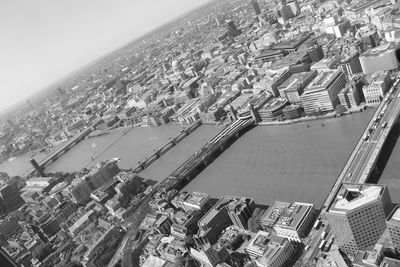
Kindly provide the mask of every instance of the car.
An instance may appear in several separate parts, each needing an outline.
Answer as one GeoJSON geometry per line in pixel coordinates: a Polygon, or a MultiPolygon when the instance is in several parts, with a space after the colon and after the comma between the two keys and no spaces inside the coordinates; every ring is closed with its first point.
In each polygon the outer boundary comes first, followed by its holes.
{"type": "Polygon", "coordinates": [[[382,125],[381,127],[384,128],[386,128],[388,124],[388,123],[386,120],[382,125]]]}

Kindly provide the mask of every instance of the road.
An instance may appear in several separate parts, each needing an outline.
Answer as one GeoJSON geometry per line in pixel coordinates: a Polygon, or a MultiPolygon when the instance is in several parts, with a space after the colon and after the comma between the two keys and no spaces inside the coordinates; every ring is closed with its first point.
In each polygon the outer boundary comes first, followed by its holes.
{"type": "Polygon", "coordinates": [[[396,121],[400,112],[400,99],[399,94],[400,77],[398,77],[391,89],[377,109],[375,113],[357,144],[326,199],[320,213],[324,226],[317,230],[313,229],[310,234],[308,240],[309,250],[303,254],[301,258],[302,262],[306,263],[305,266],[313,266],[313,261],[320,251],[318,247],[321,239],[320,233],[327,230],[328,223],[325,218],[325,214],[330,204],[343,182],[358,183],[364,183],[368,178],[375,164],[384,143],[392,127],[396,121]],[[364,137],[368,134],[368,138],[364,137]]]}

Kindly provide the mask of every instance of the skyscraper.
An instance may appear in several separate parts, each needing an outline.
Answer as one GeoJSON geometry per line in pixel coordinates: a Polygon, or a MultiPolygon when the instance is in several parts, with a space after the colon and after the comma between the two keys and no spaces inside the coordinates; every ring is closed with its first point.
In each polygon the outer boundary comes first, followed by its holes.
{"type": "Polygon", "coordinates": [[[257,16],[261,14],[261,9],[257,1],[258,0],[252,0],[251,3],[255,12],[255,13],[257,16]]]}
{"type": "Polygon", "coordinates": [[[378,240],[386,227],[385,221],[391,205],[390,197],[386,185],[358,184],[353,184],[343,183],[328,209],[327,218],[331,226],[339,246],[342,250],[351,255],[356,255],[357,252],[375,244],[378,240]]]}
{"type": "Polygon", "coordinates": [[[386,224],[389,231],[392,242],[394,246],[397,251],[400,251],[400,206],[396,206],[393,210],[389,216],[387,221],[386,224]]]}

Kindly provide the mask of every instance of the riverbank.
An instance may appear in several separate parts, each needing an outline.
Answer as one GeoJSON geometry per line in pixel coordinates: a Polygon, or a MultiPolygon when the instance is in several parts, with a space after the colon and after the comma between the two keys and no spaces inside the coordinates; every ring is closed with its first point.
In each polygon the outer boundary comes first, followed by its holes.
{"type": "Polygon", "coordinates": [[[320,116],[311,116],[303,117],[296,119],[280,121],[260,122],[257,124],[262,125],[286,125],[304,122],[319,120],[327,119],[331,119],[349,115],[356,113],[362,112],[368,108],[372,108],[374,107],[360,106],[359,108],[350,110],[345,112],[344,113],[339,115],[334,112],[325,114],[320,116]]]}

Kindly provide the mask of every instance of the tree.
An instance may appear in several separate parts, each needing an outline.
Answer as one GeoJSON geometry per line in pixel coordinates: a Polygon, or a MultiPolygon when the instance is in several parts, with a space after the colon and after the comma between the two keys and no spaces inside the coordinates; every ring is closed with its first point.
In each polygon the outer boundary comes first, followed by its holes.
{"type": "Polygon", "coordinates": [[[52,251],[52,249],[50,245],[48,244],[40,244],[33,252],[33,257],[39,260],[39,261],[43,261],[52,251]]]}

